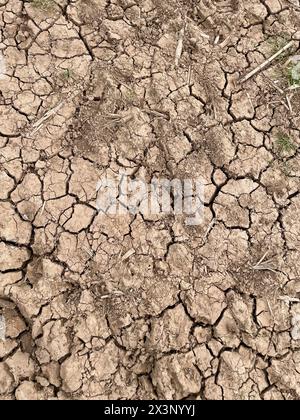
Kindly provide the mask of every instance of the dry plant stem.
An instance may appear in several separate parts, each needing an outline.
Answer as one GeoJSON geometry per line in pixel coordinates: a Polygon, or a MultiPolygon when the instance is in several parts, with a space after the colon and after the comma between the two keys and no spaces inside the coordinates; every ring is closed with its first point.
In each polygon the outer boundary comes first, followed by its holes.
{"type": "Polygon", "coordinates": [[[280,94],[284,94],[284,91],[275,84],[269,77],[264,74],[263,75],[266,79],[280,94]]]}
{"type": "Polygon", "coordinates": [[[182,55],[183,49],[183,45],[186,28],[186,19],[185,17],[183,26],[179,33],[179,37],[175,55],[175,66],[178,67],[180,59],[182,55]]]}
{"type": "MultiPolygon", "coordinates": [[[[204,32],[200,29],[198,27],[198,32],[200,36],[208,40],[210,40],[210,36],[204,32]]],[[[192,19],[188,17],[186,17],[186,20],[192,22],[193,24],[193,19],[192,19]]]]}
{"type": "Polygon", "coordinates": [[[147,114],[152,115],[159,118],[169,119],[169,116],[165,113],[154,110],[148,109],[143,110],[147,113],[147,114]]]}
{"type": "Polygon", "coordinates": [[[265,68],[271,63],[284,52],[290,48],[294,45],[294,41],[291,41],[287,44],[275,54],[260,65],[249,73],[243,78],[241,79],[240,83],[243,83],[247,81],[260,72],[265,68]]]}
{"type": "Polygon", "coordinates": [[[128,259],[128,258],[134,254],[135,254],[135,250],[133,249],[131,249],[125,253],[122,258],[122,261],[124,261],[128,259]]]}
{"type": "Polygon", "coordinates": [[[267,251],[263,256],[257,263],[255,266],[259,266],[265,259],[268,253],[267,251]]]}
{"type": "Polygon", "coordinates": [[[255,109],[251,98],[248,92],[247,91],[247,96],[250,104],[253,111],[253,113],[255,113],[255,109]]]}
{"type": "Polygon", "coordinates": [[[104,295],[99,298],[102,299],[108,299],[112,297],[113,295],[118,296],[123,296],[124,294],[123,292],[119,291],[115,291],[111,292],[111,294],[104,295]]]}
{"type": "Polygon", "coordinates": [[[231,35],[230,35],[224,39],[224,41],[219,44],[219,47],[223,48],[227,46],[231,38],[231,35]]]}
{"type": "Polygon", "coordinates": [[[184,28],[180,31],[178,43],[175,56],[175,66],[177,67],[179,64],[180,59],[182,54],[183,48],[183,42],[185,30],[184,28]]]}
{"type": "Polygon", "coordinates": [[[33,125],[34,129],[35,128],[32,133],[33,134],[39,130],[45,121],[47,121],[50,117],[54,115],[60,110],[64,103],[65,102],[62,102],[54,108],[49,111],[39,120],[35,123],[33,125]]]}
{"type": "Polygon", "coordinates": [[[280,102],[290,113],[290,110],[288,106],[285,101],[280,101],[280,102]]]}
{"type": "Polygon", "coordinates": [[[214,226],[216,222],[216,219],[213,219],[208,226],[208,227],[205,233],[204,238],[206,240],[211,230],[214,226]]]}
{"type": "Polygon", "coordinates": [[[293,303],[300,303],[300,299],[287,296],[280,296],[278,299],[288,304],[293,303]]]}
{"type": "Polygon", "coordinates": [[[77,96],[79,95],[80,91],[76,90],[73,94],[69,94],[69,97],[66,98],[53,108],[45,113],[43,117],[42,117],[32,125],[33,129],[29,134],[32,135],[38,132],[43,126],[45,122],[49,120],[52,116],[56,115],[60,109],[64,106],[66,102],[73,99],[77,96]]]}
{"type": "Polygon", "coordinates": [[[41,212],[41,215],[43,215],[45,209],[46,203],[46,201],[44,201],[41,212]]]}
{"type": "Polygon", "coordinates": [[[191,86],[191,80],[192,72],[192,68],[190,65],[189,67],[187,79],[187,85],[190,86],[191,86]]]}
{"type": "Polygon", "coordinates": [[[300,88],[300,85],[294,85],[296,86],[291,86],[286,90],[291,91],[296,90],[300,88]]]}
{"type": "Polygon", "coordinates": [[[266,260],[265,259],[268,253],[267,251],[263,256],[258,262],[258,263],[253,266],[252,268],[253,270],[264,271],[270,271],[276,273],[276,271],[272,265],[272,259],[266,260]]]}
{"type": "Polygon", "coordinates": [[[218,44],[220,39],[220,35],[217,35],[214,41],[214,45],[217,45],[218,44]]]}
{"type": "Polygon", "coordinates": [[[286,95],[286,99],[290,113],[292,114],[293,112],[293,110],[290,98],[288,95],[286,95]]]}

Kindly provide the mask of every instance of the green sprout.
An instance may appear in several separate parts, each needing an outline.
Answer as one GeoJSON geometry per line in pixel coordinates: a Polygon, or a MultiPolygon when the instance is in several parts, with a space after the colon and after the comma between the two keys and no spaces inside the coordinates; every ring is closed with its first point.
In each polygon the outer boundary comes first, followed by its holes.
{"type": "Polygon", "coordinates": [[[52,0],[30,0],[30,4],[31,3],[33,7],[45,10],[50,10],[52,9],[54,5],[54,1],[52,0]]]}
{"type": "Polygon", "coordinates": [[[71,70],[69,68],[65,69],[62,73],[62,78],[66,79],[67,80],[68,80],[73,77],[73,73],[72,70],[71,70]]]}
{"type": "Polygon", "coordinates": [[[276,146],[280,153],[290,153],[295,151],[297,147],[296,146],[287,135],[283,134],[279,134],[279,135],[276,141],[276,146]]]}

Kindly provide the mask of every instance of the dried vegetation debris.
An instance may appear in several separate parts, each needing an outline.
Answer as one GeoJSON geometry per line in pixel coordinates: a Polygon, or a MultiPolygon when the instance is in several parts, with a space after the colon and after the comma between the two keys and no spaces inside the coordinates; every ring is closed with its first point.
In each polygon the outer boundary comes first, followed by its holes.
{"type": "Polygon", "coordinates": [[[299,117],[298,62],[300,9],[294,0],[203,0],[199,1],[113,0],[5,0],[0,3],[0,71],[0,118],[0,399],[300,399],[299,355],[300,295],[299,268],[299,117]],[[135,179],[170,178],[191,178],[197,173],[206,181],[204,221],[200,226],[187,227],[180,217],[137,214],[114,217],[97,213],[97,182],[104,173],[116,174],[120,168],[135,179]]]}

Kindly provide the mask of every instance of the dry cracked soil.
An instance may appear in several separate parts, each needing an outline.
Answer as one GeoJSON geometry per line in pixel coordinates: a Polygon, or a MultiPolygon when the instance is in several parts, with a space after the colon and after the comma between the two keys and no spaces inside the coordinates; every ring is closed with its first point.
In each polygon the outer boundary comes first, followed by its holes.
{"type": "Polygon", "coordinates": [[[243,400],[296,400],[300,398],[300,186],[300,108],[299,73],[300,7],[298,0],[0,0],[0,286],[0,400],[88,399],[243,400]],[[154,177],[185,179],[200,176],[205,182],[203,220],[199,225],[187,226],[182,216],[173,214],[102,214],[97,211],[97,181],[106,174],[117,174],[120,169],[133,180],[143,179],[149,183],[154,177]],[[292,40],[290,47],[243,84],[244,77],[292,40]]]}

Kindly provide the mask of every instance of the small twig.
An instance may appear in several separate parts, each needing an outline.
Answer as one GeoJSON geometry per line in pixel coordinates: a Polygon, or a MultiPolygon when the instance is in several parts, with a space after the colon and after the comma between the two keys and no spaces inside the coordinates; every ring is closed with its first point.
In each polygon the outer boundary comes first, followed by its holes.
{"type": "Polygon", "coordinates": [[[129,114],[125,115],[115,114],[108,114],[104,115],[104,119],[105,118],[111,121],[103,126],[106,127],[108,127],[115,123],[116,124],[122,123],[124,124],[130,121],[133,117],[133,116],[129,114]]]}
{"type": "Polygon", "coordinates": [[[52,109],[45,113],[44,116],[39,119],[39,120],[32,124],[33,130],[28,132],[31,136],[32,135],[39,131],[43,126],[46,121],[47,121],[59,111],[68,101],[73,99],[80,94],[80,90],[76,89],[74,93],[68,95],[68,97],[66,98],[57,105],[52,109]]]}
{"type": "Polygon", "coordinates": [[[264,271],[270,271],[276,273],[276,271],[272,265],[272,259],[266,260],[265,259],[268,253],[267,251],[263,256],[258,262],[258,263],[253,266],[252,267],[253,270],[264,271]]]}
{"type": "Polygon", "coordinates": [[[214,44],[215,46],[219,43],[220,39],[220,35],[217,35],[214,41],[214,44]]]}
{"type": "Polygon", "coordinates": [[[288,106],[289,109],[291,114],[293,114],[293,111],[290,99],[288,95],[286,95],[286,99],[288,106]]]}
{"type": "Polygon", "coordinates": [[[287,296],[280,296],[278,299],[288,304],[291,303],[300,303],[300,299],[294,298],[287,296]]]}
{"type": "Polygon", "coordinates": [[[264,264],[253,266],[253,268],[252,266],[253,270],[262,271],[275,271],[272,267],[268,265],[263,263],[264,264]]]}
{"type": "Polygon", "coordinates": [[[190,65],[189,67],[187,79],[187,85],[190,86],[191,86],[191,82],[192,68],[190,65]]]}
{"type": "Polygon", "coordinates": [[[270,304],[268,299],[266,299],[267,305],[270,313],[273,319],[274,319],[274,315],[270,304]]]}
{"type": "Polygon", "coordinates": [[[268,105],[272,105],[282,103],[282,101],[278,100],[274,101],[271,101],[266,104],[268,105]]]}
{"type": "MultiPolygon", "coordinates": [[[[197,30],[200,36],[206,39],[210,40],[210,36],[203,32],[201,29],[197,28],[197,30]]],[[[185,19],[188,21],[192,22],[194,25],[194,20],[187,16],[185,16],[185,19]]]]}
{"type": "Polygon", "coordinates": [[[41,211],[41,217],[43,214],[45,209],[46,203],[46,201],[44,201],[41,211]]]}
{"type": "Polygon", "coordinates": [[[178,67],[180,59],[182,55],[183,49],[183,45],[185,33],[186,27],[186,21],[185,19],[183,28],[181,29],[179,33],[179,37],[177,46],[175,56],[175,66],[178,67]]]}
{"type": "Polygon", "coordinates": [[[274,273],[276,273],[276,270],[271,266],[267,264],[262,264],[259,266],[255,266],[254,265],[253,270],[262,271],[270,271],[274,273]]]}
{"type": "Polygon", "coordinates": [[[253,113],[255,113],[255,109],[251,98],[248,92],[246,93],[250,104],[252,108],[253,113]]]}
{"type": "Polygon", "coordinates": [[[206,240],[209,234],[214,226],[216,222],[216,221],[215,217],[209,224],[206,231],[204,235],[204,239],[206,240]]]}
{"type": "Polygon", "coordinates": [[[131,249],[125,253],[121,259],[123,261],[124,261],[131,257],[134,253],[135,255],[135,251],[133,248],[131,249]]]}
{"type": "Polygon", "coordinates": [[[4,316],[2,315],[0,315],[0,341],[5,341],[6,337],[6,321],[4,316]]]}
{"type": "Polygon", "coordinates": [[[152,110],[147,108],[143,110],[147,113],[147,114],[155,116],[159,118],[163,118],[169,120],[170,118],[170,116],[165,112],[158,111],[156,110],[152,110]]]}
{"type": "Polygon", "coordinates": [[[288,106],[284,101],[280,101],[281,104],[284,105],[285,109],[286,108],[289,112],[290,110],[288,106]]]}
{"type": "Polygon", "coordinates": [[[231,35],[230,35],[226,37],[219,45],[220,48],[223,48],[227,46],[231,38],[231,35]]]}
{"type": "Polygon", "coordinates": [[[294,41],[291,41],[281,49],[279,51],[264,62],[245,76],[245,77],[240,80],[240,83],[244,83],[245,82],[260,72],[265,68],[273,61],[278,57],[284,52],[288,49],[292,47],[294,45],[294,41]]]}
{"type": "Polygon", "coordinates": [[[266,79],[279,93],[283,95],[284,93],[284,91],[273,82],[269,77],[264,74],[263,75],[266,79]]]}
{"type": "Polygon", "coordinates": [[[91,258],[94,257],[94,252],[86,247],[87,246],[83,246],[82,248],[91,258]]]}
{"type": "Polygon", "coordinates": [[[200,36],[201,36],[209,40],[210,40],[210,36],[203,32],[204,31],[199,30],[199,32],[200,36]]]}
{"type": "Polygon", "coordinates": [[[256,266],[260,265],[264,260],[266,257],[268,253],[268,250],[258,262],[257,262],[256,266]]]}
{"type": "Polygon", "coordinates": [[[212,106],[213,106],[214,119],[217,120],[217,110],[215,105],[213,102],[212,106]]]}
{"type": "Polygon", "coordinates": [[[40,119],[32,125],[34,129],[31,134],[35,134],[51,116],[55,115],[62,107],[64,104],[64,102],[62,102],[59,104],[54,108],[49,111],[40,119]]]}
{"type": "MultiPolygon", "coordinates": [[[[275,325],[273,325],[272,331],[270,337],[268,346],[264,359],[265,363],[266,362],[268,358],[268,354],[272,344],[273,335],[275,330],[275,325]]],[[[269,303],[267,299],[267,302],[270,312],[272,316],[274,322],[274,317],[269,303]]]]}
{"type": "Polygon", "coordinates": [[[291,87],[287,88],[288,91],[295,90],[299,89],[300,87],[300,85],[292,85],[294,86],[289,86],[291,87]]]}
{"type": "Polygon", "coordinates": [[[111,297],[112,297],[112,295],[120,296],[124,296],[124,293],[120,291],[112,291],[111,294],[103,295],[99,298],[102,299],[107,299],[111,297]]]}
{"type": "Polygon", "coordinates": [[[104,117],[112,119],[116,120],[114,119],[120,120],[124,117],[123,116],[119,114],[109,113],[107,114],[105,114],[104,117]]]}

